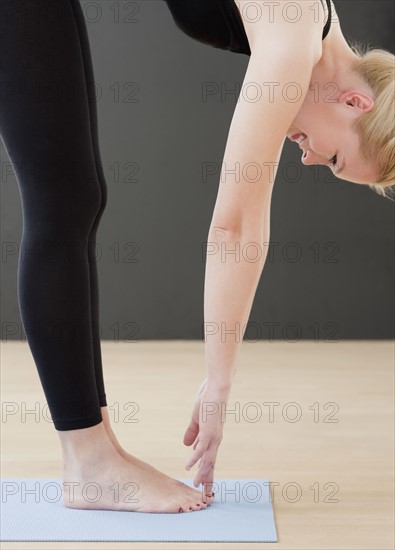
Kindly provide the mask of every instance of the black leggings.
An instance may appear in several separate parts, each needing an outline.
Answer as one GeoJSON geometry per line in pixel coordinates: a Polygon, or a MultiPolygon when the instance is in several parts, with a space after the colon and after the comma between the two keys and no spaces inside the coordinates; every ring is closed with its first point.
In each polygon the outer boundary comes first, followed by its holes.
{"type": "Polygon", "coordinates": [[[55,428],[62,431],[94,426],[102,421],[101,408],[107,405],[103,378],[99,331],[99,300],[97,267],[95,259],[96,231],[108,198],[99,150],[94,78],[87,31],[79,0],[0,0],[0,91],[1,95],[0,134],[15,171],[22,203],[23,217],[23,231],[18,264],[18,301],[24,329],[38,372],[55,428]]]}

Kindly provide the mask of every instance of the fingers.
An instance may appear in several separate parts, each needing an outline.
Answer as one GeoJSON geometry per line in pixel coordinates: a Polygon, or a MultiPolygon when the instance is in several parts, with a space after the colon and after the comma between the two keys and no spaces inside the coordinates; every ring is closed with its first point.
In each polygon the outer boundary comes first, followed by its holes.
{"type": "Polygon", "coordinates": [[[213,479],[213,475],[218,447],[218,444],[212,442],[204,453],[203,453],[197,474],[196,475],[194,481],[194,486],[197,487],[204,481],[208,480],[213,479]]]}
{"type": "Polygon", "coordinates": [[[196,439],[199,432],[199,414],[201,402],[200,401],[200,397],[206,386],[207,382],[207,377],[201,385],[197,393],[196,398],[193,409],[190,423],[184,434],[183,442],[186,446],[190,446],[196,439]]]}
{"type": "Polygon", "coordinates": [[[205,443],[201,440],[199,440],[196,445],[194,452],[185,466],[186,470],[190,470],[195,463],[203,456],[206,450],[207,444],[208,443],[205,443]]]}
{"type": "Polygon", "coordinates": [[[206,478],[202,481],[203,489],[203,495],[202,499],[205,503],[207,502],[207,498],[209,497],[213,498],[214,496],[213,487],[214,489],[214,469],[213,467],[210,471],[210,472],[206,478]]]}
{"type": "Polygon", "coordinates": [[[186,446],[190,446],[195,440],[198,434],[199,430],[199,425],[192,417],[190,423],[184,434],[183,442],[186,446]]]}
{"type": "Polygon", "coordinates": [[[213,492],[214,480],[214,468],[212,468],[202,483],[204,484],[205,492],[206,494],[210,494],[213,492]]]}

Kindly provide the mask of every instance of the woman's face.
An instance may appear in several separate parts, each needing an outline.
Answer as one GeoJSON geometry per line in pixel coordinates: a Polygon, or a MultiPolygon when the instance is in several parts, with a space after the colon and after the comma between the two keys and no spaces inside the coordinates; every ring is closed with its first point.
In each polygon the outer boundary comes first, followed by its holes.
{"type": "Polygon", "coordinates": [[[329,91],[325,94],[326,98],[317,100],[317,90],[314,86],[309,89],[303,104],[287,133],[287,137],[294,140],[297,134],[306,134],[305,140],[299,145],[303,151],[301,160],[304,165],[318,164],[327,165],[339,179],[362,184],[376,182],[376,173],[374,163],[366,160],[360,155],[358,134],[351,127],[353,121],[360,115],[369,111],[374,105],[373,100],[367,95],[356,90],[344,91],[329,99],[329,91]],[[331,158],[335,163],[334,167],[331,162],[331,158]]]}

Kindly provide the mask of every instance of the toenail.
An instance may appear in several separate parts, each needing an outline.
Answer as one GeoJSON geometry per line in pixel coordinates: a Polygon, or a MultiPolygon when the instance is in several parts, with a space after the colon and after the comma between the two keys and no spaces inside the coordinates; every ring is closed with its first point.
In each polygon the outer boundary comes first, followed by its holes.
{"type": "Polygon", "coordinates": [[[183,510],[181,506],[178,511],[179,513],[182,512],[183,512],[183,510]]]}
{"type": "Polygon", "coordinates": [[[200,506],[199,502],[198,504],[197,502],[197,506],[200,506]]]}

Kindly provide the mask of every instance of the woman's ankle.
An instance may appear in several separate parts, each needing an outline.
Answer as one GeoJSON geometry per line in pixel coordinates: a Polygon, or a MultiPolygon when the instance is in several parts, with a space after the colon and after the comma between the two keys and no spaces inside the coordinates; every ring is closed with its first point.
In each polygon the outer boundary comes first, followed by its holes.
{"type": "Polygon", "coordinates": [[[85,470],[93,467],[94,465],[102,463],[116,455],[116,451],[105,428],[104,423],[100,422],[99,424],[86,428],[74,430],[58,431],[62,450],[64,467],[68,468],[85,470]]]}
{"type": "Polygon", "coordinates": [[[107,407],[101,407],[101,415],[102,413],[103,424],[112,443],[117,450],[119,452],[123,452],[123,449],[118,440],[112,428],[110,421],[110,419],[107,407]]]}

